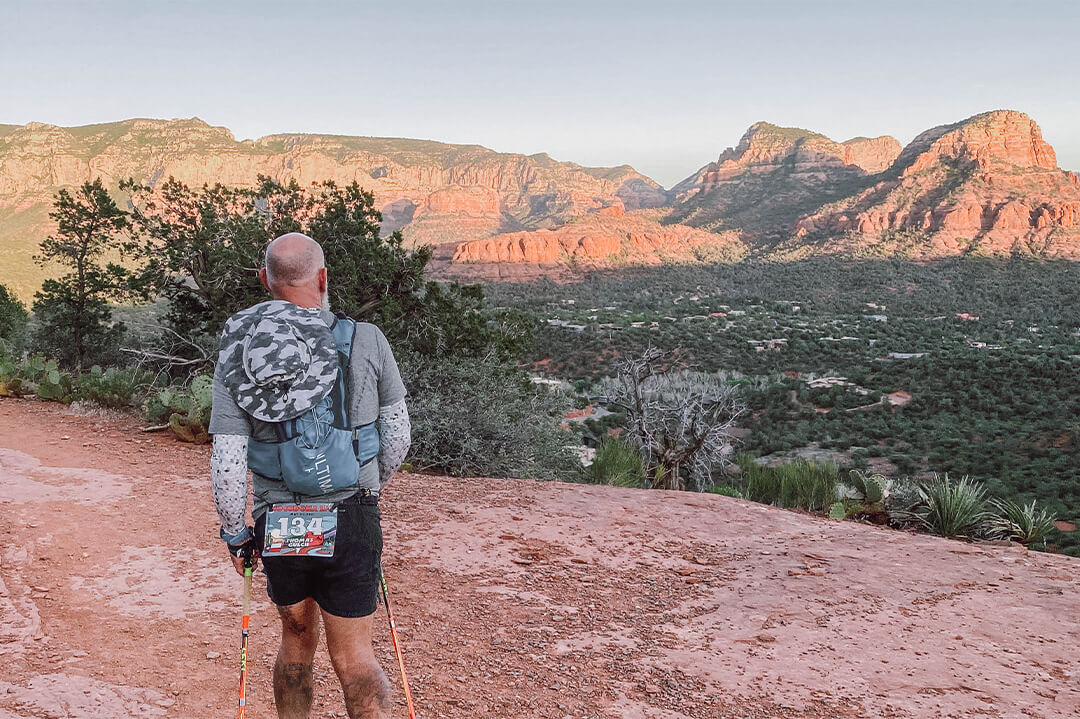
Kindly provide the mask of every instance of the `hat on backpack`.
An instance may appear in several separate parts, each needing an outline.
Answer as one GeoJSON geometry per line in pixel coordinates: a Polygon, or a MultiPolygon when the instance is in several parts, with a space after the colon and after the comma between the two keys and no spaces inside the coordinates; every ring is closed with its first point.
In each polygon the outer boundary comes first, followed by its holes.
{"type": "Polygon", "coordinates": [[[334,388],[339,368],[336,346],[331,330],[323,320],[319,309],[302,308],[284,300],[273,300],[258,304],[237,313],[227,320],[221,338],[218,360],[225,385],[240,408],[260,421],[279,422],[299,416],[316,405],[334,388]]]}

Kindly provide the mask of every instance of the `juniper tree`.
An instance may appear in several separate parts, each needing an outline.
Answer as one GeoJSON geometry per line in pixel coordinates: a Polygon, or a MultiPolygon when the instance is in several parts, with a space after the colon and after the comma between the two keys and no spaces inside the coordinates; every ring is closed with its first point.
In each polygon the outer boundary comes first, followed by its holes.
{"type": "Polygon", "coordinates": [[[3,285],[0,283],[0,339],[5,342],[7,350],[17,353],[21,346],[28,319],[28,313],[21,301],[3,285]]]}
{"type": "Polygon", "coordinates": [[[505,359],[531,337],[521,316],[497,315],[483,311],[483,291],[479,286],[443,285],[427,280],[424,273],[432,256],[430,247],[407,248],[400,233],[381,236],[374,195],[354,183],[341,187],[330,181],[304,188],[293,182],[283,184],[263,176],[255,187],[205,186],[193,189],[171,178],[155,189],[128,181],[120,186],[132,195],[134,220],[141,238],[131,246],[145,264],[139,280],[145,288],[161,293],[169,303],[168,325],[174,334],[212,346],[225,319],[234,312],[268,298],[256,276],[267,242],[282,233],[296,231],[306,233],[322,245],[328,270],[331,306],[355,319],[377,323],[394,344],[426,356],[481,357],[493,352],[505,359]]]}
{"type": "Polygon", "coordinates": [[[113,323],[110,303],[131,297],[130,271],[106,258],[117,257],[131,225],[128,213],[114,202],[98,178],[71,192],[63,188],[57,194],[50,217],[57,223],[57,232],[41,242],[35,261],[42,266],[58,265],[68,270],[59,277],[45,280],[36,294],[32,309],[40,324],[35,336],[35,344],[40,351],[59,360],[61,364],[79,371],[116,348],[124,331],[122,323],[113,323]]]}

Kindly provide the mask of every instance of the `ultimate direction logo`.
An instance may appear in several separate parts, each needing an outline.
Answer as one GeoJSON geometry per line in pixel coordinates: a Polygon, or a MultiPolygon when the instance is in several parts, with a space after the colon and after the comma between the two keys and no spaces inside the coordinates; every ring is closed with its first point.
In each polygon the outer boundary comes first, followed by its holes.
{"type": "Polygon", "coordinates": [[[319,487],[325,492],[329,492],[333,487],[333,482],[329,463],[327,460],[325,453],[319,453],[315,458],[314,470],[316,474],[316,481],[319,487]]]}

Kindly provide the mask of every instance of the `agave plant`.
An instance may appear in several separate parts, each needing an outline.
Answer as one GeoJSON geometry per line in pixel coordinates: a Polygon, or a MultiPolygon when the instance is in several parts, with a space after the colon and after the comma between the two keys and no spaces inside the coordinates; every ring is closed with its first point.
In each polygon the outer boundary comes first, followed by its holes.
{"type": "Polygon", "coordinates": [[[959,538],[970,538],[976,536],[985,526],[992,515],[987,511],[985,487],[966,476],[957,481],[952,481],[946,472],[922,484],[921,489],[926,504],[914,511],[914,518],[930,532],[946,537],[959,538]]]}
{"type": "Polygon", "coordinates": [[[995,536],[1018,542],[1026,546],[1041,543],[1045,546],[1046,537],[1054,527],[1055,516],[1044,509],[1036,510],[1036,503],[1034,499],[1027,505],[1009,500],[994,499],[989,502],[997,513],[989,519],[990,532],[995,536]]]}

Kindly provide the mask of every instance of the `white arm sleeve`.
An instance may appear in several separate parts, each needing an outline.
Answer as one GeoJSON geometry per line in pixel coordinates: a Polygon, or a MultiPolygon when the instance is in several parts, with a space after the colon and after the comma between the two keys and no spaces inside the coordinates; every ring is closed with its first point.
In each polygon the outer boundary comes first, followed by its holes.
{"type": "Polygon", "coordinates": [[[245,515],[247,497],[247,450],[248,436],[220,434],[213,437],[213,449],[210,461],[212,494],[224,534],[234,536],[246,528],[245,515]]]}
{"type": "Polygon", "coordinates": [[[380,477],[380,489],[384,488],[404,460],[411,445],[411,426],[405,400],[403,399],[393,404],[380,407],[377,427],[380,435],[380,448],[378,458],[380,477]]]}

